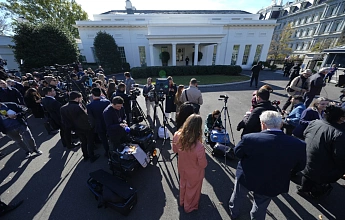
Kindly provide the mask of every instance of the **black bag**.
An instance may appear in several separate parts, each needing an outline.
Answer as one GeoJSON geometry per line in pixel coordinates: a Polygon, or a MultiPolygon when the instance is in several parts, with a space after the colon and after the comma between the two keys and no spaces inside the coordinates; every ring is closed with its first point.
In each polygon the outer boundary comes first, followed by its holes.
{"type": "Polygon", "coordinates": [[[134,144],[138,144],[143,151],[147,153],[148,152],[150,152],[152,154],[156,147],[156,141],[155,141],[152,133],[149,134],[143,137],[134,137],[133,136],[132,141],[134,144]]]}
{"type": "Polygon", "coordinates": [[[114,151],[112,151],[108,163],[110,167],[110,170],[112,170],[114,175],[115,174],[118,175],[122,178],[124,175],[125,177],[126,172],[130,172],[135,170],[141,166],[139,162],[137,161],[133,155],[124,154],[124,155],[118,152],[114,151]]]}
{"type": "Polygon", "coordinates": [[[90,177],[87,182],[89,188],[99,202],[98,207],[99,208],[103,206],[106,207],[110,207],[114,209],[123,215],[127,216],[133,208],[137,202],[137,191],[126,183],[126,182],[108,173],[101,169],[100,170],[90,173],[90,177]]]}
{"type": "Polygon", "coordinates": [[[148,126],[141,124],[133,124],[130,128],[130,135],[134,136],[135,137],[144,137],[152,133],[152,130],[148,126]]]}
{"type": "MultiPolygon", "coordinates": [[[[200,109],[200,105],[195,103],[189,102],[193,105],[194,109],[194,112],[199,113],[200,109]]],[[[188,98],[187,94],[187,90],[185,90],[185,96],[187,101],[189,101],[188,98]]]]}
{"type": "Polygon", "coordinates": [[[213,155],[220,158],[224,158],[225,154],[227,159],[232,160],[236,158],[236,157],[232,148],[226,145],[217,143],[213,148],[212,155],[213,155]]]}

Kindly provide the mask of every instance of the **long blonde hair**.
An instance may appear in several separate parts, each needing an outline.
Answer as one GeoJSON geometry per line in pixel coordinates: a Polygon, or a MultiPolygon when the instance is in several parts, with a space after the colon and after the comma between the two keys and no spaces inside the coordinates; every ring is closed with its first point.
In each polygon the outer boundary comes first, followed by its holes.
{"type": "Polygon", "coordinates": [[[196,114],[191,114],[184,123],[181,129],[179,129],[180,135],[177,143],[181,145],[180,149],[183,151],[189,151],[194,147],[195,147],[197,142],[200,141],[201,143],[202,139],[202,119],[200,115],[196,114]]]}
{"type": "Polygon", "coordinates": [[[177,104],[180,102],[180,98],[183,90],[184,89],[184,85],[179,85],[177,91],[175,95],[174,103],[177,104]]]}

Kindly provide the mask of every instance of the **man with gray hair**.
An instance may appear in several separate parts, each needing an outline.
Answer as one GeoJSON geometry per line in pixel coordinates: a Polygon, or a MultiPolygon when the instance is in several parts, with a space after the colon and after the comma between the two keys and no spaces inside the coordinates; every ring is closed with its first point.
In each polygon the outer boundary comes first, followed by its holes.
{"type": "Polygon", "coordinates": [[[252,209],[250,212],[251,219],[265,220],[266,211],[271,199],[282,193],[288,193],[290,182],[290,174],[291,170],[298,171],[304,169],[306,161],[306,146],[304,142],[295,138],[284,134],[281,129],[282,123],[281,115],[275,111],[265,111],[260,116],[261,125],[262,131],[258,133],[252,133],[244,135],[242,139],[237,145],[234,150],[235,154],[240,160],[237,167],[234,190],[231,196],[229,203],[230,214],[231,220],[239,217],[242,200],[246,199],[247,192],[252,190],[254,199],[252,209]]]}
{"type": "Polygon", "coordinates": [[[323,87],[327,85],[326,84],[324,80],[325,76],[329,71],[329,68],[321,68],[317,74],[312,75],[309,79],[309,92],[308,90],[305,94],[305,101],[304,103],[307,108],[308,108],[315,96],[319,96],[323,87]]]}

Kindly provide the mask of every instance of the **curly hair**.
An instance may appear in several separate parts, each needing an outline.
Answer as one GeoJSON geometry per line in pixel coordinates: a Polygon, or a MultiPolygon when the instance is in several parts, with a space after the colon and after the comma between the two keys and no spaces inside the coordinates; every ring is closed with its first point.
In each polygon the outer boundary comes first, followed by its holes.
{"type": "Polygon", "coordinates": [[[180,130],[180,135],[177,143],[181,145],[181,150],[184,151],[189,151],[194,147],[195,147],[197,142],[200,141],[201,143],[202,139],[202,118],[200,115],[196,114],[191,114],[187,119],[180,130]]]}

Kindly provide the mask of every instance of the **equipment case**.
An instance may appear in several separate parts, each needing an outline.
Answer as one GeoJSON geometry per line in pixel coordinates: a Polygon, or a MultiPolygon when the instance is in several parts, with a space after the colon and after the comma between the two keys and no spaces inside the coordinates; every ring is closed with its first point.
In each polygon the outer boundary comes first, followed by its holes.
{"type": "Polygon", "coordinates": [[[106,207],[110,207],[114,209],[123,215],[127,216],[130,212],[137,202],[137,190],[131,187],[124,181],[108,173],[101,169],[94,172],[90,173],[90,177],[87,182],[89,188],[99,202],[98,208],[102,207],[102,206],[106,207]]]}

